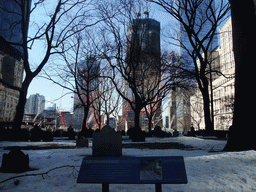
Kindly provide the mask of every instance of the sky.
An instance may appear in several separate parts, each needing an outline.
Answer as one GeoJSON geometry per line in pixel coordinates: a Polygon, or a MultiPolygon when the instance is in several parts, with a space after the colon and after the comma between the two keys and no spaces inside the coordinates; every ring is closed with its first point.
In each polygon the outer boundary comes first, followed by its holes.
{"type": "MultiPolygon", "coordinates": [[[[256,151],[252,150],[237,152],[220,152],[224,147],[227,141],[217,140],[203,139],[192,137],[160,138],[146,138],[146,142],[152,143],[175,142],[192,146],[194,150],[168,149],[149,149],[123,148],[122,151],[123,156],[147,157],[176,156],[183,156],[184,160],[188,183],[186,184],[162,184],[162,192],[168,192],[180,191],[187,192],[238,192],[242,191],[251,192],[256,191],[256,151]],[[218,152],[210,152],[211,148],[218,152]]],[[[11,146],[56,146],[65,146],[74,147],[71,149],[60,149],[22,150],[24,153],[29,155],[29,167],[35,169],[28,172],[19,174],[15,173],[0,173],[0,182],[8,178],[28,174],[35,174],[44,173],[54,168],[64,166],[61,168],[50,171],[48,174],[33,176],[27,176],[16,178],[19,181],[17,186],[14,182],[15,178],[0,184],[0,190],[3,192],[19,192],[28,191],[39,192],[43,191],[52,192],[77,192],[81,191],[94,192],[101,192],[102,188],[101,184],[87,183],[76,183],[81,164],[84,157],[92,155],[92,148],[75,148],[75,142],[74,140],[63,142],[63,140],[58,142],[12,142],[4,141],[0,142],[0,163],[2,160],[2,155],[10,150],[4,150],[4,147],[11,146]]],[[[155,184],[109,184],[110,191],[127,192],[131,191],[142,192],[151,192],[155,191],[155,184]]]]}
{"type": "MultiPolygon", "coordinates": [[[[28,92],[28,96],[34,94],[38,93],[45,96],[46,102],[46,108],[52,103],[56,103],[58,108],[62,111],[73,111],[73,98],[70,97],[74,95],[69,91],[55,84],[50,81],[40,77],[38,77],[44,73],[42,71],[31,83],[28,92]]],[[[152,3],[150,11],[150,17],[160,22],[161,26],[161,30],[165,28],[169,25],[173,24],[171,16],[167,14],[160,10],[161,8],[153,4],[152,3]]],[[[44,51],[39,47],[44,47],[44,45],[39,43],[29,52],[29,59],[32,66],[35,65],[41,61],[43,54],[44,56],[44,51]]],[[[40,7],[38,8],[29,21],[41,22],[42,15],[45,14],[45,10],[50,11],[47,9],[53,9],[54,5],[52,1],[46,0],[45,3],[46,8],[40,7]]],[[[44,68],[47,72],[47,69],[50,65],[50,59],[44,68]]],[[[161,38],[161,45],[164,44],[161,38]]],[[[33,31],[33,26],[29,29],[33,31]]],[[[166,111],[164,116],[168,115],[166,111]]]]}

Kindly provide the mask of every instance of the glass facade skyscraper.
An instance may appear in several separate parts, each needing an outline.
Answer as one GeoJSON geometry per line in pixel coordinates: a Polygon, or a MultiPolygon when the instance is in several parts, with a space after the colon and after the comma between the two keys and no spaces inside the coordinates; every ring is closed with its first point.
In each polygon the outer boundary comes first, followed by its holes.
{"type": "MultiPolygon", "coordinates": [[[[202,1],[183,1],[177,0],[173,2],[173,6],[179,7],[181,18],[183,23],[179,22],[179,27],[177,33],[177,37],[180,41],[180,53],[178,53],[181,57],[182,67],[193,72],[195,68],[194,62],[198,60],[197,52],[203,53],[203,47],[207,48],[207,53],[214,53],[218,46],[217,30],[213,36],[211,36],[211,31],[214,23],[213,20],[213,16],[211,11],[209,8],[209,3],[211,3],[211,8],[215,9],[215,1],[206,0],[202,1]],[[187,30],[195,31],[188,36],[187,30]],[[201,46],[199,42],[203,42],[201,46]]],[[[193,89],[186,91],[182,90],[177,87],[171,92],[170,113],[170,122],[171,128],[175,129],[179,131],[188,131],[191,125],[190,114],[190,97],[193,93],[193,89]]]]}

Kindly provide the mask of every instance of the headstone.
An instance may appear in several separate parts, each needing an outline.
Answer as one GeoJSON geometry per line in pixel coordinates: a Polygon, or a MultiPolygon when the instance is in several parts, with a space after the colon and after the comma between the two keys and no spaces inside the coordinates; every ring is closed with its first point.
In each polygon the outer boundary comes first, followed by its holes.
{"type": "Polygon", "coordinates": [[[80,137],[80,138],[76,140],[76,146],[79,147],[89,147],[89,142],[88,138],[86,138],[83,136],[80,137]]]}
{"type": "Polygon", "coordinates": [[[153,133],[154,136],[159,137],[165,137],[166,136],[166,132],[162,131],[161,127],[159,126],[155,126],[153,133]]]}
{"type": "Polygon", "coordinates": [[[42,131],[38,125],[35,125],[33,129],[31,129],[31,135],[30,140],[33,141],[41,141],[42,137],[42,131]]]}
{"type": "Polygon", "coordinates": [[[76,134],[71,126],[68,128],[68,130],[67,135],[68,133],[68,139],[71,140],[75,140],[75,138],[76,134]]]}
{"type": "Polygon", "coordinates": [[[21,148],[19,147],[15,147],[7,154],[3,154],[1,170],[3,172],[11,172],[15,173],[24,172],[29,170],[29,156],[24,154],[21,150],[21,148]]]}
{"type": "Polygon", "coordinates": [[[51,132],[47,130],[48,131],[43,131],[42,134],[43,132],[42,137],[43,141],[53,141],[53,136],[52,132],[51,132]]]}
{"type": "Polygon", "coordinates": [[[145,132],[142,131],[141,128],[137,128],[133,127],[128,130],[129,139],[132,139],[132,142],[145,142],[145,132]]]}
{"type": "Polygon", "coordinates": [[[88,128],[84,128],[79,132],[78,137],[79,139],[82,135],[83,136],[86,138],[92,138],[93,133],[94,131],[90,128],[86,129],[88,128]]]}
{"type": "Polygon", "coordinates": [[[115,157],[122,156],[122,135],[115,132],[110,126],[106,125],[107,126],[104,126],[100,132],[94,132],[93,137],[93,156],[100,157],[115,157]]]}
{"type": "Polygon", "coordinates": [[[179,136],[179,132],[176,130],[174,130],[173,135],[173,137],[178,137],[179,136]]]}

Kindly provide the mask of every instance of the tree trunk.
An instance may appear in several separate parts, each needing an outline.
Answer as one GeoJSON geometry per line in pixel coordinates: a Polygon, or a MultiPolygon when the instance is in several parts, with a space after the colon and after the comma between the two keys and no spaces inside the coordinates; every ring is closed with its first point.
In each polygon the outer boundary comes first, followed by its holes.
{"type": "Polygon", "coordinates": [[[140,127],[140,111],[142,111],[138,108],[136,108],[134,112],[135,112],[135,128],[139,129],[140,127]]]}
{"type": "Polygon", "coordinates": [[[152,116],[148,117],[148,127],[149,135],[151,135],[152,131],[152,117],[150,117],[152,116]]]}
{"type": "Polygon", "coordinates": [[[256,114],[255,112],[256,108],[255,97],[255,91],[252,87],[255,83],[255,70],[253,69],[255,61],[256,29],[255,15],[254,2],[253,0],[243,1],[230,0],[231,6],[232,23],[233,37],[233,47],[235,59],[235,97],[234,108],[233,125],[229,132],[229,136],[228,141],[223,151],[238,151],[254,149],[256,144],[255,141],[256,132],[255,129],[255,121],[254,121],[256,114]]]}
{"type": "Polygon", "coordinates": [[[109,125],[109,113],[106,113],[107,119],[106,124],[109,125]]]}
{"type": "Polygon", "coordinates": [[[27,94],[27,90],[23,91],[18,92],[20,93],[18,103],[16,107],[16,113],[14,119],[13,130],[14,132],[18,131],[17,132],[21,129],[21,125],[23,120],[25,105],[27,100],[26,98],[27,94]]]}
{"type": "Polygon", "coordinates": [[[18,103],[16,107],[16,113],[14,119],[13,131],[17,133],[21,130],[21,125],[23,120],[24,114],[25,106],[27,99],[27,92],[30,84],[34,77],[31,75],[26,75],[26,76],[22,84],[21,90],[19,92],[19,98],[18,103]]]}
{"type": "Polygon", "coordinates": [[[89,111],[88,113],[88,111],[87,107],[82,106],[84,107],[84,114],[82,124],[81,131],[84,130],[86,130],[86,125],[89,111]]]}
{"type": "Polygon", "coordinates": [[[213,135],[214,129],[213,124],[211,120],[210,103],[209,92],[208,87],[208,83],[204,83],[204,88],[201,90],[203,98],[204,112],[205,129],[207,135],[213,135]]]}

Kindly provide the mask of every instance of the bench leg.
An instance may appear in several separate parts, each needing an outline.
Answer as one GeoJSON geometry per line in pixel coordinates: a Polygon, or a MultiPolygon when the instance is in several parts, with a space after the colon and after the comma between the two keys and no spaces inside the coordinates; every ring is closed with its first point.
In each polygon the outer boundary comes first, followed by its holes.
{"type": "Polygon", "coordinates": [[[102,183],[102,192],[109,192],[109,183],[102,183]]]}
{"type": "Polygon", "coordinates": [[[162,192],[162,188],[161,183],[157,183],[156,185],[155,183],[155,192],[162,192]]]}

